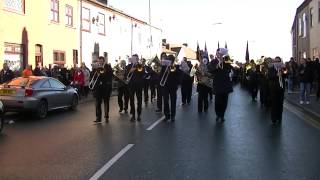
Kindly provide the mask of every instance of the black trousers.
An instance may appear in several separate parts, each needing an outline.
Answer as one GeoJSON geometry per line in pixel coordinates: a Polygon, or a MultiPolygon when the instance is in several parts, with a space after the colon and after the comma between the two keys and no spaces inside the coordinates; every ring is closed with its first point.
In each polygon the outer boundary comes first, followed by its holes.
{"type": "Polygon", "coordinates": [[[227,108],[228,100],[228,95],[230,94],[226,93],[221,93],[220,95],[220,93],[215,95],[215,109],[217,117],[222,118],[224,118],[225,112],[227,108]]]}
{"type": "Polygon", "coordinates": [[[138,85],[134,86],[129,87],[130,103],[130,112],[134,118],[136,114],[135,101],[135,95],[137,99],[137,113],[139,117],[141,115],[142,107],[142,91],[143,87],[138,85]]]}
{"type": "Polygon", "coordinates": [[[122,87],[118,87],[118,102],[120,110],[125,110],[125,112],[128,108],[129,98],[129,94],[128,87],[126,86],[120,86],[122,87]]]}
{"type": "Polygon", "coordinates": [[[143,92],[144,90],[144,102],[148,102],[149,97],[149,93],[150,81],[149,80],[145,80],[144,85],[143,92]]]}
{"type": "Polygon", "coordinates": [[[256,100],[258,92],[258,84],[256,83],[250,83],[250,91],[252,99],[252,100],[256,100]]]}
{"type": "Polygon", "coordinates": [[[163,87],[162,90],[163,94],[164,108],[164,113],[167,118],[174,118],[176,114],[176,110],[177,92],[177,88],[175,87],[163,87]],[[170,108],[169,105],[169,98],[170,100],[170,108]]]}
{"type": "Polygon", "coordinates": [[[163,97],[162,93],[163,95],[162,91],[162,87],[159,85],[158,84],[156,90],[157,88],[157,109],[162,111],[163,107],[163,97]]]}
{"type": "Polygon", "coordinates": [[[271,120],[274,121],[281,121],[282,119],[283,108],[284,98],[284,89],[277,87],[271,86],[270,90],[271,102],[271,120]]]}
{"type": "Polygon", "coordinates": [[[102,108],[101,110],[102,101],[104,104],[104,108],[105,118],[109,118],[109,104],[110,96],[107,96],[103,97],[96,97],[95,105],[96,113],[96,120],[101,120],[102,112],[102,108]]]}
{"type": "Polygon", "coordinates": [[[209,94],[210,102],[213,98],[213,89],[211,88],[210,87],[209,94]]]}
{"type": "Polygon", "coordinates": [[[151,97],[151,102],[152,100],[152,99],[156,97],[156,83],[152,82],[150,83],[151,97]]]}
{"type": "Polygon", "coordinates": [[[202,84],[198,84],[198,88],[197,86],[198,92],[198,112],[207,111],[208,109],[208,96],[211,89],[208,87],[202,84]]]}
{"type": "Polygon", "coordinates": [[[184,80],[181,84],[181,90],[182,102],[183,104],[188,103],[190,103],[192,95],[192,81],[190,84],[190,80],[184,80]]]}

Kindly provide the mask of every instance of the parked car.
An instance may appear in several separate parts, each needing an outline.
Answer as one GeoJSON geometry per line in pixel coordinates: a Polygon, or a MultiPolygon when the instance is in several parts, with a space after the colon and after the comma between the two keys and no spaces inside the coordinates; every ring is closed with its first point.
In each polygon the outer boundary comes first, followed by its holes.
{"type": "Polygon", "coordinates": [[[4,110],[2,101],[0,101],[0,134],[2,132],[4,125],[4,118],[3,113],[4,115],[4,110]]]}
{"type": "Polygon", "coordinates": [[[23,112],[25,111],[34,112],[37,117],[42,118],[46,118],[48,111],[56,109],[63,108],[76,109],[78,102],[79,97],[77,91],[73,87],[64,85],[58,80],[54,78],[41,76],[31,76],[29,77],[19,77],[14,79],[7,83],[0,86],[0,99],[3,103],[4,107],[4,112],[23,112]]]}

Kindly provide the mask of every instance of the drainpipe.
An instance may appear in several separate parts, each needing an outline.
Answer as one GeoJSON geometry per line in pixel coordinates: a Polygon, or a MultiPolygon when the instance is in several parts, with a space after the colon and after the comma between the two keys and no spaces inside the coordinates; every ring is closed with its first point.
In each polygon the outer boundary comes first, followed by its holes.
{"type": "Polygon", "coordinates": [[[81,65],[82,61],[82,0],[80,0],[80,43],[79,41],[80,45],[80,60],[79,62],[81,65]]]}

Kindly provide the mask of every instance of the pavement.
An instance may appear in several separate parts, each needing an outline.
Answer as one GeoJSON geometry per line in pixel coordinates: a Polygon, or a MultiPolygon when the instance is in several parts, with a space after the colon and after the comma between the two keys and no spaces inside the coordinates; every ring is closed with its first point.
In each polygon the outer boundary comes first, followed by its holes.
{"type": "Polygon", "coordinates": [[[320,180],[320,130],[320,126],[312,123],[313,117],[305,113],[295,106],[286,102],[284,106],[283,121],[281,125],[272,125],[268,111],[256,103],[252,102],[250,97],[246,91],[236,86],[229,98],[229,102],[225,124],[215,123],[214,102],[210,103],[209,113],[197,113],[197,95],[195,91],[190,106],[181,106],[181,99],[179,94],[176,118],[176,122],[162,122],[163,115],[155,113],[156,103],[143,104],[142,122],[131,123],[129,114],[118,113],[117,97],[111,97],[110,123],[95,124],[94,102],[89,100],[80,104],[77,111],[61,110],[50,112],[47,118],[42,120],[33,119],[32,116],[18,115],[16,123],[5,126],[4,133],[0,135],[0,179],[9,179],[84,180],[93,179],[114,180],[226,180],[320,180]]]}
{"type": "Polygon", "coordinates": [[[315,93],[311,94],[310,104],[300,104],[300,96],[298,91],[296,91],[292,93],[286,93],[285,96],[286,101],[295,106],[299,108],[304,111],[304,112],[310,114],[308,115],[313,116],[320,124],[320,101],[317,101],[315,93]]]}

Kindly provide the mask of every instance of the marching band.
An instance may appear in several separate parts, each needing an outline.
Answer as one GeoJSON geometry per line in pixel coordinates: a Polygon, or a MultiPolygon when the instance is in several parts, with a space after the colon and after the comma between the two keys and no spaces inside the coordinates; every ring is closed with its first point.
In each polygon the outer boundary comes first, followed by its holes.
{"type": "MultiPolygon", "coordinates": [[[[198,93],[198,113],[208,112],[210,93],[214,94],[215,98],[215,103],[216,121],[223,123],[225,120],[225,114],[228,104],[228,95],[233,92],[233,76],[234,70],[227,49],[223,48],[219,48],[216,52],[216,56],[210,55],[210,63],[208,55],[201,51],[199,53],[198,63],[194,65],[184,57],[180,63],[175,56],[162,53],[160,59],[156,57],[148,62],[136,54],[127,60],[130,64],[126,65],[126,61],[122,60],[117,64],[112,69],[110,65],[105,63],[103,57],[99,57],[98,61],[92,64],[93,70],[93,75],[88,87],[92,90],[96,101],[96,123],[100,123],[102,113],[101,106],[104,102],[104,112],[105,121],[109,122],[109,103],[112,90],[112,79],[117,80],[118,99],[119,113],[127,113],[130,107],[131,122],[141,121],[143,94],[146,105],[149,99],[149,89],[151,93],[150,98],[151,102],[156,98],[156,113],[164,113],[164,121],[169,121],[174,122],[176,114],[177,92],[180,85],[181,89],[182,105],[190,104],[192,95],[193,83],[197,84],[196,88],[198,93]]],[[[252,101],[256,100],[258,88],[254,84],[257,79],[262,80],[266,83],[259,83],[260,99],[262,105],[271,107],[271,117],[272,123],[281,123],[282,117],[284,94],[285,87],[283,78],[286,72],[285,67],[279,56],[274,59],[267,58],[260,64],[249,63],[244,66],[245,72],[252,95],[252,101]]]]}

